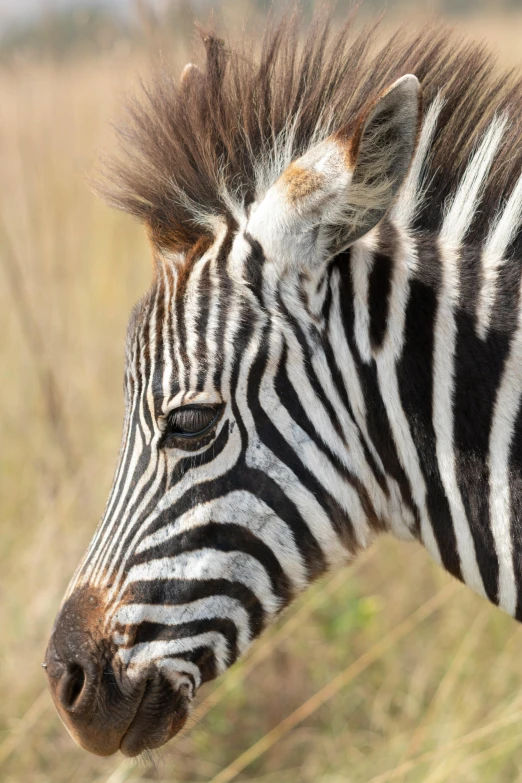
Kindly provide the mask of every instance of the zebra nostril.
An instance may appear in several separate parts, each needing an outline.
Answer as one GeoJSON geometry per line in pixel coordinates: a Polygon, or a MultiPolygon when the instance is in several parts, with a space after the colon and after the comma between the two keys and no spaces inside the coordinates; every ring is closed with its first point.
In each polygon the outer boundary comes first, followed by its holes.
{"type": "Polygon", "coordinates": [[[61,704],[68,710],[73,710],[83,692],[86,681],[86,677],[84,669],[77,663],[69,664],[63,676],[60,686],[60,692],[59,696],[61,704]]]}

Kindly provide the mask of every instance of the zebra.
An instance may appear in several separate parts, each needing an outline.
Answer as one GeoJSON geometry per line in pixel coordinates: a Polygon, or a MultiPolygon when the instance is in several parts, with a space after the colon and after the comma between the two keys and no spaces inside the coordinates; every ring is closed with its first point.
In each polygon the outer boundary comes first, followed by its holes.
{"type": "Polygon", "coordinates": [[[497,72],[489,53],[435,25],[380,40],[377,25],[356,33],[351,19],[335,33],[329,16],[318,15],[302,41],[296,15],[268,25],[256,60],[245,43],[226,44],[213,33],[202,34],[206,64],[186,66],[180,78],[160,73],[139,102],[133,102],[121,130],[121,148],[97,186],[110,203],[142,220],[149,234],[153,261],[152,286],[132,311],[126,341],[124,427],[118,465],[104,515],[66,593],[53,628],[44,663],[54,704],[73,738],[91,753],[135,755],[165,743],[184,726],[198,688],[230,667],[295,598],[324,573],[348,564],[383,531],[422,544],[444,569],[520,621],[522,615],[522,308],[520,304],[522,252],[522,80],[497,72]]]}

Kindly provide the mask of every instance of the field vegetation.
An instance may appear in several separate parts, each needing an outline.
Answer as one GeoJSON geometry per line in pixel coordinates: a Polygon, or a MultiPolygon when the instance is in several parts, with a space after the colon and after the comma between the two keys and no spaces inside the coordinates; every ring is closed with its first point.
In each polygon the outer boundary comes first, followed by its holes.
{"type": "MultiPolygon", "coordinates": [[[[143,231],[128,218],[112,212],[92,195],[83,176],[91,171],[96,152],[111,145],[110,122],[125,91],[132,91],[157,47],[180,68],[193,52],[193,34],[172,16],[168,35],[141,6],[141,35],[116,37],[112,44],[66,57],[11,49],[0,67],[0,779],[4,783],[116,783],[156,780],[184,783],[251,781],[267,783],[478,783],[522,783],[522,628],[441,572],[418,546],[384,539],[352,568],[326,578],[307,593],[226,677],[204,690],[188,733],[159,753],[136,762],[92,757],[74,745],[54,712],[40,666],[51,626],[66,585],[102,513],[116,461],[122,416],[123,339],[130,307],[146,288],[150,275],[150,256],[143,231]]],[[[504,17],[470,16],[457,22],[471,34],[488,35],[506,65],[520,58],[521,16],[508,11],[504,17]]],[[[227,9],[235,24],[246,5],[237,3],[227,9]]],[[[392,27],[398,15],[412,15],[401,10],[384,21],[392,27]]]]}

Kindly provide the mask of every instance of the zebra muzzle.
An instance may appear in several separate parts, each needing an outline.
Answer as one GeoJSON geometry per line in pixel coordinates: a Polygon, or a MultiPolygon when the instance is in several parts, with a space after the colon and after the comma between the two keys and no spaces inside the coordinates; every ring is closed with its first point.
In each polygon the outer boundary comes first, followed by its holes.
{"type": "Polygon", "coordinates": [[[119,658],[117,646],[104,636],[102,624],[93,608],[101,609],[103,602],[82,590],[71,596],[63,606],[57,618],[46,653],[44,667],[52,697],[60,717],[73,739],[83,748],[98,755],[107,756],[121,750],[126,756],[135,756],[146,750],[160,747],[179,731],[185,723],[190,699],[186,688],[173,684],[150,664],[141,672],[134,671],[130,674],[119,658]]]}

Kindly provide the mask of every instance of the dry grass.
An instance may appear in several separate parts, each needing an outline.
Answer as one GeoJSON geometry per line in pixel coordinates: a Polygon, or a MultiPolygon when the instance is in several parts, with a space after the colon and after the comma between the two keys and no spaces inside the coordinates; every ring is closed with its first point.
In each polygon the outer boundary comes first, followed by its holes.
{"type": "MultiPolygon", "coordinates": [[[[522,720],[521,628],[441,573],[419,548],[384,540],[354,568],[314,587],[288,614],[223,681],[209,689],[191,731],[152,760],[127,765],[117,758],[97,759],[76,748],[60,724],[48,697],[40,664],[52,620],[68,580],[102,512],[116,458],[122,414],[122,346],[128,310],[149,282],[148,249],[138,226],[105,208],[91,196],[82,178],[94,152],[108,140],[108,124],[123,91],[136,78],[139,62],[123,54],[72,65],[19,66],[0,72],[0,291],[1,376],[0,397],[0,781],[45,783],[118,783],[152,779],[187,782],[245,780],[269,783],[440,783],[444,781],[522,783],[522,752],[519,737],[522,720]]],[[[476,29],[503,44],[504,57],[515,58],[517,19],[475,23],[476,29]]]]}

